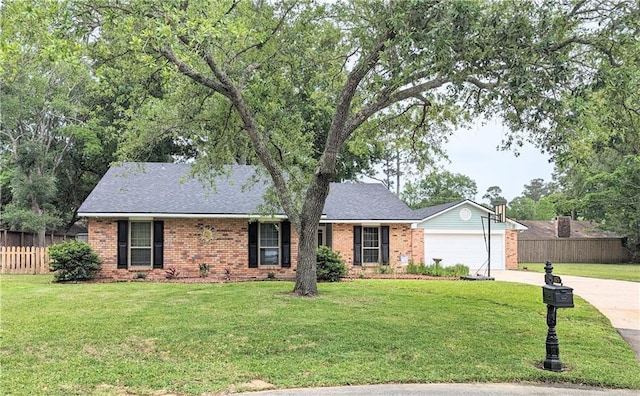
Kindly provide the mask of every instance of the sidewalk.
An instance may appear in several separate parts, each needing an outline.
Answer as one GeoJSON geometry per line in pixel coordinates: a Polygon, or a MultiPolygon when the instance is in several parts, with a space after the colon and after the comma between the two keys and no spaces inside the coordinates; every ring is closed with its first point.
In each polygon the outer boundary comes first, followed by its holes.
{"type": "Polygon", "coordinates": [[[624,396],[638,396],[638,390],[622,390],[575,386],[551,385],[513,384],[464,383],[462,384],[394,384],[332,387],[324,388],[305,388],[250,392],[234,394],[234,396],[368,396],[372,395],[381,396],[420,396],[424,395],[437,396],[461,396],[465,395],[484,396],[540,396],[544,395],[563,396],[601,396],[605,395],[624,396]]]}

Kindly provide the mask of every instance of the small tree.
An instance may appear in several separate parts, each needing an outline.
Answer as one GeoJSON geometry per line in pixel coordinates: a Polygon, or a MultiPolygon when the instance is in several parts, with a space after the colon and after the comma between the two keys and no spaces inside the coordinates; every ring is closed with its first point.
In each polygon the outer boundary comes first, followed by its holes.
{"type": "Polygon", "coordinates": [[[343,277],[347,275],[347,270],[344,262],[341,258],[339,254],[335,252],[330,248],[326,246],[320,246],[317,250],[317,264],[316,269],[317,277],[317,281],[337,282],[343,277]]]}
{"type": "Polygon", "coordinates": [[[70,281],[89,280],[94,278],[100,269],[102,263],[101,260],[88,243],[77,241],[69,241],[54,245],[49,248],[49,255],[51,259],[50,268],[53,271],[57,271],[54,277],[56,281],[70,281]]]}

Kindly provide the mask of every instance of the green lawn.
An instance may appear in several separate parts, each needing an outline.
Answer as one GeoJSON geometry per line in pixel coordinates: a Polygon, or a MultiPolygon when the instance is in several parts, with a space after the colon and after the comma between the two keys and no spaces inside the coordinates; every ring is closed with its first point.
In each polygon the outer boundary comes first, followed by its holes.
{"type": "MultiPolygon", "coordinates": [[[[557,275],[570,275],[606,279],[613,279],[640,282],[640,264],[592,264],[570,263],[553,263],[553,273],[557,275]]],[[[517,266],[521,269],[525,269],[531,271],[544,273],[544,264],[534,263],[521,263],[517,266]]]]}
{"type": "Polygon", "coordinates": [[[640,366],[630,348],[597,310],[576,296],[576,308],[559,311],[557,329],[560,341],[561,359],[569,370],[558,374],[539,369],[545,354],[545,306],[541,301],[540,287],[497,282],[365,280],[319,285],[320,298],[298,298],[291,295],[292,284],[284,281],[223,284],[136,283],[52,284],[49,276],[1,276],[1,388],[6,395],[48,394],[145,395],[168,393],[191,395],[242,389],[241,385],[257,378],[279,388],[384,383],[487,382],[557,382],[640,389],[640,366]]]}

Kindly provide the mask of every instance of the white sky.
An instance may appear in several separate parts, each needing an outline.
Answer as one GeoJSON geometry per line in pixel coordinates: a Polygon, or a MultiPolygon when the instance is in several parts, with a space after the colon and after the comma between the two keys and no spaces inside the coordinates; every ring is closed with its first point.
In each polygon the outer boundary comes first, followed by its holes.
{"type": "Polygon", "coordinates": [[[498,151],[496,148],[509,130],[501,124],[499,120],[494,120],[483,126],[480,125],[469,130],[460,130],[455,132],[443,147],[452,163],[442,163],[443,168],[453,173],[460,173],[469,177],[477,183],[478,191],[475,201],[480,203],[484,201],[482,197],[490,186],[499,186],[502,190],[502,195],[509,201],[516,197],[521,195],[525,184],[536,178],[543,178],[546,183],[552,180],[553,164],[548,162],[548,155],[541,154],[540,150],[529,143],[519,149],[520,156],[516,157],[513,151],[498,151]]]}

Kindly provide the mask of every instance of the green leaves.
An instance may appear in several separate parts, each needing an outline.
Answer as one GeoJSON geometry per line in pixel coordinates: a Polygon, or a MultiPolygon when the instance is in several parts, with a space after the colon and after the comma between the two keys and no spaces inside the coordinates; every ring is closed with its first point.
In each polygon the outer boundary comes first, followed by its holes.
{"type": "Polygon", "coordinates": [[[446,171],[434,172],[415,183],[408,182],[402,195],[402,199],[412,208],[417,209],[465,199],[474,199],[477,192],[477,187],[475,182],[467,176],[460,174],[456,174],[446,171]]]}

